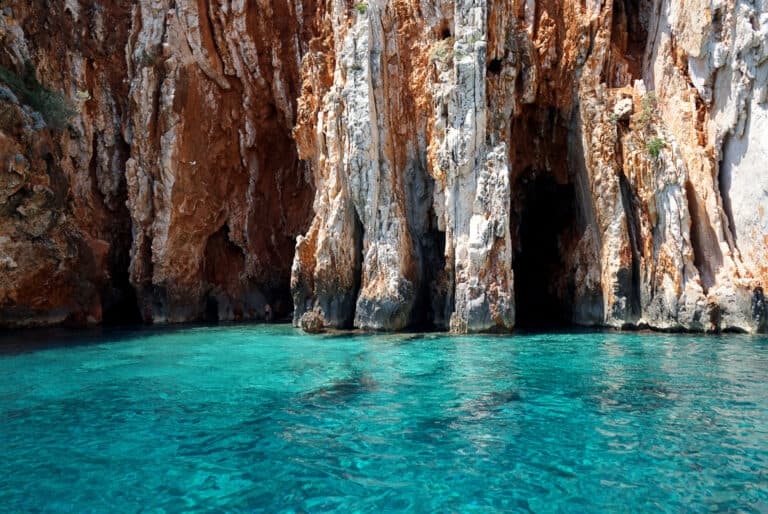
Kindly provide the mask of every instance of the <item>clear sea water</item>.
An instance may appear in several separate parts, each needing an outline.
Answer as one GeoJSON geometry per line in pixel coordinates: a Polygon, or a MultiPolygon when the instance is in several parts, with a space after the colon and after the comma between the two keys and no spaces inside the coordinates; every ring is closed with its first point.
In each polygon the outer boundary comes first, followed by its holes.
{"type": "Polygon", "coordinates": [[[0,511],[7,512],[496,512],[768,512],[768,339],[759,337],[600,333],[564,333],[504,336],[385,335],[305,336],[286,326],[223,326],[159,330],[46,331],[5,335],[0,346],[0,511]]]}

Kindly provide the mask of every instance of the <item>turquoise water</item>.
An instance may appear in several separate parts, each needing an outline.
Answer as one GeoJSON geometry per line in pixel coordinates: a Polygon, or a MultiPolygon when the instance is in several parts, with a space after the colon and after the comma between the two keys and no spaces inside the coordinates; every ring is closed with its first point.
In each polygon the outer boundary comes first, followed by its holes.
{"type": "Polygon", "coordinates": [[[400,512],[680,512],[723,511],[768,512],[768,339],[742,336],[704,337],[649,334],[587,333],[477,337],[431,335],[303,336],[286,326],[232,326],[159,331],[47,332],[5,337],[0,352],[0,510],[10,512],[174,512],[191,511],[400,512]]]}

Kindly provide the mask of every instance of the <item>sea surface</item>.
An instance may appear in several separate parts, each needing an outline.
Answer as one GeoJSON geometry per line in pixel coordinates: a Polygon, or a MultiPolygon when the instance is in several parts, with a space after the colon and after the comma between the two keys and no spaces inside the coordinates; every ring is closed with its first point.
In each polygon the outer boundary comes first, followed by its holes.
{"type": "Polygon", "coordinates": [[[287,325],[241,325],[158,329],[49,330],[9,333],[0,337],[0,512],[581,512],[768,512],[768,337],[573,332],[457,337],[438,334],[305,336],[287,325]]]}

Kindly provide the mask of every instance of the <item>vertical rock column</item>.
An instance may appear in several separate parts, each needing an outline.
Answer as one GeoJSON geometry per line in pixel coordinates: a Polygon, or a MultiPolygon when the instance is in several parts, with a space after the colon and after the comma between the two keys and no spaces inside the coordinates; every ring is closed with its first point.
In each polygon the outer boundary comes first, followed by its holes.
{"type": "MultiPolygon", "coordinates": [[[[344,164],[347,145],[344,127],[345,109],[342,99],[345,77],[350,72],[359,72],[358,79],[363,81],[362,68],[351,70],[343,68],[339,60],[328,62],[324,55],[340,55],[343,50],[344,34],[348,28],[344,22],[347,12],[343,2],[334,2],[331,12],[332,26],[327,26],[303,62],[304,85],[302,97],[299,101],[299,123],[294,132],[298,144],[299,156],[310,161],[313,169],[316,191],[313,207],[315,214],[308,232],[298,237],[292,269],[291,288],[294,305],[294,324],[298,325],[302,314],[315,310],[323,316],[325,325],[338,328],[348,328],[352,325],[360,279],[362,227],[351,197],[349,183],[344,164]]],[[[357,23],[364,24],[362,17],[357,23]]]]}
{"type": "Polygon", "coordinates": [[[344,157],[353,203],[364,228],[362,275],[361,287],[355,309],[355,326],[362,328],[396,330],[404,328],[408,325],[415,300],[419,277],[413,254],[413,247],[405,213],[406,196],[401,174],[395,167],[393,147],[406,141],[396,141],[389,128],[394,116],[387,103],[385,40],[381,8],[371,4],[364,16],[359,16],[355,24],[346,36],[340,62],[347,70],[347,79],[342,95],[345,107],[344,118],[346,131],[347,147],[344,157]]]}
{"type": "Polygon", "coordinates": [[[295,306],[294,323],[308,310],[319,310],[328,325],[383,330],[399,330],[411,324],[422,277],[419,257],[416,253],[409,223],[407,202],[413,196],[405,183],[407,175],[418,171],[419,121],[406,107],[412,96],[407,94],[410,57],[406,52],[420,51],[405,23],[413,15],[399,12],[384,2],[373,2],[350,9],[341,2],[335,2],[331,14],[333,23],[325,38],[333,41],[335,60],[332,71],[317,54],[308,56],[305,62],[305,96],[299,116],[306,116],[306,123],[300,122],[296,134],[301,155],[312,162],[316,179],[315,217],[307,236],[299,238],[293,268],[292,288],[295,306]],[[323,84],[323,75],[330,84],[322,96],[310,84],[323,84]]]}
{"type": "Polygon", "coordinates": [[[579,132],[581,136],[586,175],[598,243],[604,314],[603,324],[616,327],[649,326],[664,329],[701,329],[706,303],[701,286],[699,273],[695,266],[690,233],[690,217],[686,194],[688,170],[680,154],[679,144],[667,129],[659,113],[655,93],[646,92],[643,82],[638,79],[633,86],[628,84],[632,77],[617,73],[612,84],[601,78],[609,73],[611,63],[621,62],[624,58],[610,43],[613,11],[608,8],[592,12],[594,22],[593,51],[586,61],[579,83],[579,132]],[[653,141],[657,146],[655,151],[650,150],[653,141]]]}
{"type": "Polygon", "coordinates": [[[456,332],[469,332],[510,329],[514,323],[514,301],[509,224],[510,195],[508,158],[505,142],[487,131],[486,72],[486,33],[487,6],[485,0],[459,0],[455,2],[455,41],[453,49],[453,69],[450,76],[446,70],[441,75],[441,82],[435,85],[436,113],[430,174],[436,179],[436,211],[441,214],[446,233],[446,264],[453,291],[447,311],[451,311],[450,330],[456,332]]]}

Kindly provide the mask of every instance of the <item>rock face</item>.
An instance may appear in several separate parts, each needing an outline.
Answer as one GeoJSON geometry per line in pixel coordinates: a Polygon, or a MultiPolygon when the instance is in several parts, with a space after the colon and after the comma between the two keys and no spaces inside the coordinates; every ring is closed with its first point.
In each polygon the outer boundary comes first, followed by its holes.
{"type": "Polygon", "coordinates": [[[64,131],[34,125],[21,107],[0,97],[2,112],[26,121],[0,127],[1,174],[0,223],[3,228],[0,279],[0,323],[14,325],[39,324],[68,320],[96,322],[111,317],[118,321],[165,321],[259,319],[268,315],[287,316],[292,309],[289,291],[290,269],[296,236],[307,229],[313,192],[308,166],[299,161],[291,135],[299,86],[299,59],[305,48],[310,23],[292,2],[272,1],[257,9],[236,3],[225,8],[200,2],[140,1],[116,7],[114,2],[14,1],[0,15],[0,38],[8,51],[0,59],[0,66],[18,75],[29,60],[42,83],[72,99],[78,111],[64,131]]]}
{"type": "Polygon", "coordinates": [[[555,323],[703,331],[768,331],[768,172],[768,4],[762,1],[648,0],[585,4],[568,0],[376,0],[360,3],[338,0],[276,0],[226,3],[159,0],[138,0],[117,8],[112,2],[13,1],[0,14],[1,67],[21,77],[29,68],[46,89],[62,92],[76,112],[61,128],[33,109],[6,73],[0,80],[0,325],[127,320],[174,322],[201,319],[260,319],[292,313],[296,326],[308,312],[330,327],[398,330],[410,327],[476,332],[555,323]]]}

